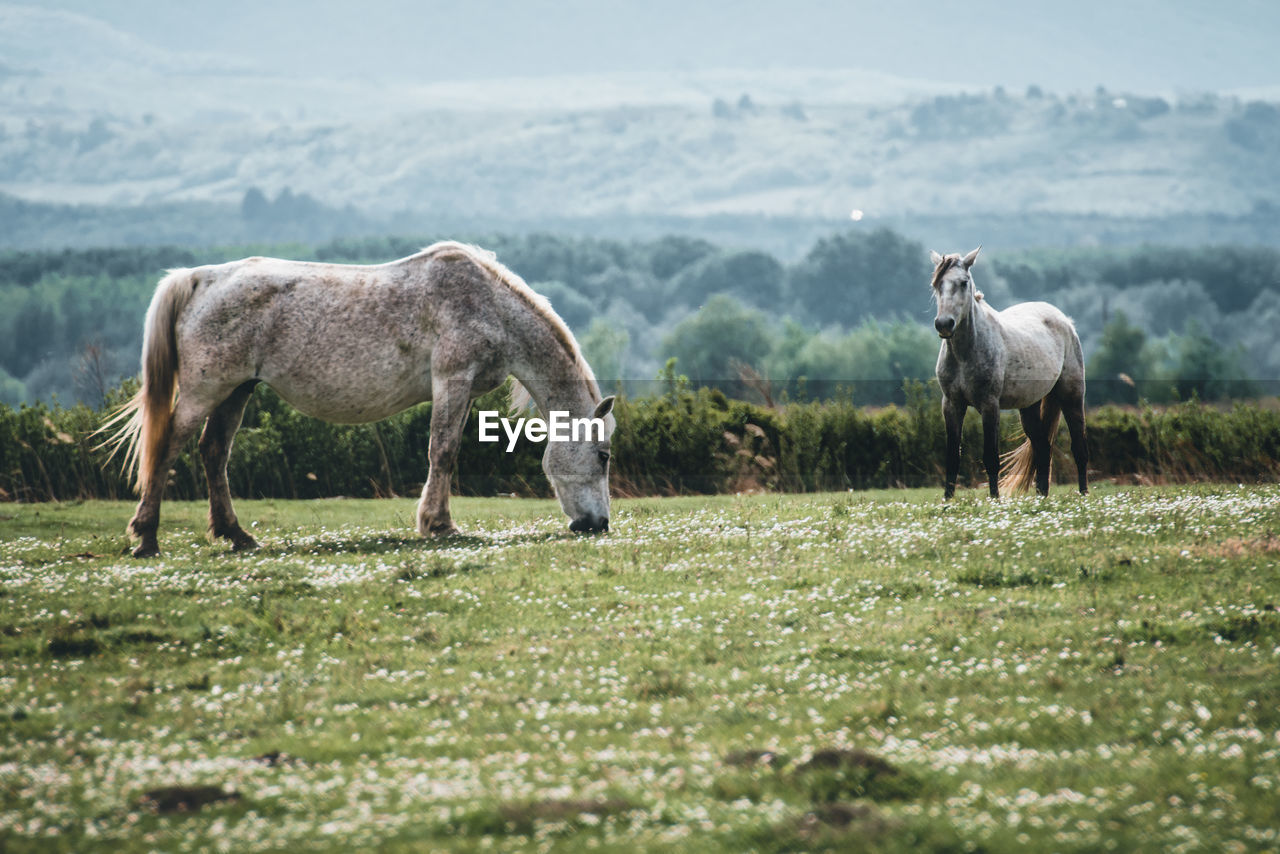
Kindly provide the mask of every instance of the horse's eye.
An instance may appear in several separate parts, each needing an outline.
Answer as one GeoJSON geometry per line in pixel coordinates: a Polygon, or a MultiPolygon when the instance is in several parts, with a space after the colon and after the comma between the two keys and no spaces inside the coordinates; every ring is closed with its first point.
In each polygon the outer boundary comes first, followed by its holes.
{"type": "Polygon", "coordinates": [[[607,467],[610,459],[610,453],[606,451],[598,451],[598,457],[602,465],[603,466],[607,467]]]}

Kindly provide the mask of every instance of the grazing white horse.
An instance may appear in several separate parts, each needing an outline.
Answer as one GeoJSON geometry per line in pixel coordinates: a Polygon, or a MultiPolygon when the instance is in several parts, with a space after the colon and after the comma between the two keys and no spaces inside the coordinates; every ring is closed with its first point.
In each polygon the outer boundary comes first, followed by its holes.
{"type": "Polygon", "coordinates": [[[1057,308],[1045,302],[1022,303],[998,312],[991,308],[976,289],[970,272],[981,247],[965,255],[930,253],[935,266],[931,284],[937,304],[935,327],[942,340],[936,370],[942,393],[947,446],[944,498],[953,497],[958,472],[963,418],[971,405],[983,416],[984,458],[991,497],[998,497],[1000,486],[1025,491],[1034,478],[1039,494],[1048,494],[1053,440],[1061,414],[1067,420],[1081,495],[1087,493],[1087,451],[1084,414],[1085,375],[1082,348],[1072,321],[1057,308]],[[1000,477],[999,414],[1002,409],[1019,409],[1026,440],[1005,456],[1005,475],[1000,477]]]}
{"type": "Polygon", "coordinates": [[[141,390],[102,429],[116,428],[108,444],[126,448],[126,470],[132,468],[141,499],[127,530],[139,541],[134,556],[158,555],[157,528],[167,471],[181,449],[203,423],[200,447],[210,492],[209,535],[229,539],[236,551],[258,546],[233,512],[225,469],[233,439],[255,385],[262,381],[303,413],[332,422],[361,423],[383,419],[419,402],[431,400],[429,472],[417,510],[417,529],[423,536],[457,534],[448,507],[449,487],[471,401],[513,375],[544,414],[554,411],[605,420],[605,434],[547,444],[542,465],[575,532],[607,531],[609,518],[608,469],[613,397],[604,398],[571,333],[547,302],[487,251],[455,242],[439,242],[408,258],[372,267],[257,258],[170,272],[159,284],[145,319],[141,390]]]}

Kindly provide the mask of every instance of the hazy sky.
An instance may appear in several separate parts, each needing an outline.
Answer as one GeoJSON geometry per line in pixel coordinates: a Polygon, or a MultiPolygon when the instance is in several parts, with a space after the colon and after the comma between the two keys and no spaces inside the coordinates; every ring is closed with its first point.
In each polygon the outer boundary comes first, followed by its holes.
{"type": "Polygon", "coordinates": [[[223,52],[249,58],[266,69],[308,75],[413,78],[422,81],[595,72],[777,67],[866,68],[909,77],[1019,88],[1033,82],[1059,91],[1089,89],[1096,85],[1151,91],[1236,88],[1280,84],[1280,0],[1077,0],[1073,2],[944,2],[937,0],[822,2],[815,0],[645,0],[639,3],[604,0],[370,0],[227,0],[191,4],[157,0],[41,0],[40,7],[65,9],[96,17],[158,44],[223,52]]]}

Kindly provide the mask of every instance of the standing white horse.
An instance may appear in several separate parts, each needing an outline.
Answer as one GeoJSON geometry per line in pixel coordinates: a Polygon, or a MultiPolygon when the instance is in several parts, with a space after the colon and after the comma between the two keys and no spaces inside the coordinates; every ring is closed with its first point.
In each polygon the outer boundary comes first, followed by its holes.
{"type": "Polygon", "coordinates": [[[542,463],[574,532],[607,531],[609,518],[608,469],[613,397],[604,398],[570,331],[547,302],[486,250],[444,241],[402,260],[371,266],[308,263],[256,257],[223,264],[171,271],[159,284],[145,319],[141,391],[103,427],[117,429],[109,444],[126,447],[126,469],[132,468],[141,499],[127,530],[139,541],[134,556],[158,555],[157,530],[167,471],[182,447],[204,423],[199,445],[210,491],[209,535],[229,539],[235,550],[257,547],[253,538],[241,528],[232,507],[225,469],[232,441],[255,385],[263,381],[301,412],[330,421],[358,424],[382,419],[422,401],[431,400],[428,477],[417,510],[417,529],[423,536],[457,534],[448,507],[450,482],[471,400],[514,376],[542,411],[605,419],[605,435],[547,444],[542,463]]]}
{"type": "Polygon", "coordinates": [[[1086,493],[1088,453],[1085,436],[1084,405],[1085,378],[1082,348],[1072,321],[1057,308],[1044,302],[1022,303],[998,312],[986,304],[969,274],[981,247],[965,255],[930,253],[935,266],[931,284],[938,307],[934,326],[942,340],[936,370],[942,392],[946,437],[945,499],[953,496],[958,472],[963,419],[970,405],[981,413],[984,433],[984,459],[991,497],[998,497],[1000,486],[1025,491],[1034,477],[1038,493],[1048,494],[1053,440],[1061,414],[1067,420],[1081,495],[1086,493]],[[1005,476],[1000,477],[999,410],[1019,409],[1026,440],[1005,456],[1005,476]]]}

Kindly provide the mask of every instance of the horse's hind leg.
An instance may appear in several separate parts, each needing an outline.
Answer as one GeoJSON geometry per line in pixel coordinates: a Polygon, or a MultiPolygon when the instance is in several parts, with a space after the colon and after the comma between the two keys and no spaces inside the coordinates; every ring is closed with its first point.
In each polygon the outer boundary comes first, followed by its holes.
{"type": "Polygon", "coordinates": [[[1066,421],[1070,433],[1072,453],[1077,469],[1079,493],[1083,495],[1088,493],[1087,472],[1089,457],[1086,437],[1084,405],[1083,397],[1065,402],[1063,406],[1063,415],[1066,421]]]}
{"type": "Polygon", "coordinates": [[[231,541],[234,551],[257,548],[257,544],[253,537],[242,529],[233,510],[227,475],[227,464],[234,436],[240,425],[245,408],[257,381],[250,381],[241,385],[209,415],[199,443],[208,485],[210,502],[209,521],[209,533],[212,538],[222,537],[231,541]]]}
{"type": "Polygon", "coordinates": [[[170,467],[183,447],[191,438],[208,413],[208,408],[189,402],[185,403],[180,393],[177,406],[173,416],[167,449],[163,456],[157,456],[150,461],[146,488],[127,529],[140,541],[131,554],[136,557],[151,557],[159,554],[157,534],[159,521],[160,507],[170,467]]]}
{"type": "Polygon", "coordinates": [[[1047,433],[1047,426],[1041,416],[1041,403],[1036,403],[1019,410],[1024,433],[1031,444],[1037,492],[1042,496],[1048,494],[1051,456],[1051,447],[1047,433]]]}

